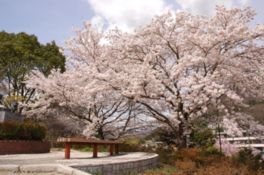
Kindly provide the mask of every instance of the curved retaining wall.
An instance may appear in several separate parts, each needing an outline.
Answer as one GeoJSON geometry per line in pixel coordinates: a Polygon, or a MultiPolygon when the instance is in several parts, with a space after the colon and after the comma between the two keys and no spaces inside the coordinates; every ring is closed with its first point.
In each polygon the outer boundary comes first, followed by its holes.
{"type": "Polygon", "coordinates": [[[94,174],[113,175],[124,175],[133,173],[137,173],[151,168],[155,168],[158,164],[158,156],[157,154],[153,154],[153,155],[147,158],[142,159],[138,160],[129,161],[117,163],[112,163],[97,165],[83,165],[77,166],[79,165],[71,166],[71,167],[90,173],[94,174]]]}
{"type": "Polygon", "coordinates": [[[50,152],[50,142],[40,141],[35,141],[17,140],[0,140],[0,155],[9,154],[15,154],[34,153],[46,153],[50,152]]]}

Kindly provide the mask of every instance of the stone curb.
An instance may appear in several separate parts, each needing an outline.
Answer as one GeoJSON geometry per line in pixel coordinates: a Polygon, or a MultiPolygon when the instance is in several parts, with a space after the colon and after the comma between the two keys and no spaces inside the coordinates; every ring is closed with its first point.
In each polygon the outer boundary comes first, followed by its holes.
{"type": "Polygon", "coordinates": [[[8,173],[13,172],[34,173],[38,172],[39,173],[46,173],[55,172],[62,173],[66,175],[91,175],[91,174],[75,169],[70,167],[58,164],[57,165],[51,164],[37,164],[33,165],[0,165],[0,171],[6,172],[8,173]]]}
{"type": "Polygon", "coordinates": [[[17,165],[0,165],[0,171],[13,171],[11,172],[18,171],[19,170],[19,166],[17,165]]]}
{"type": "Polygon", "coordinates": [[[53,164],[54,165],[50,164],[36,164],[32,165],[23,165],[19,166],[20,173],[21,172],[38,172],[45,173],[57,171],[57,166],[53,164]]]}

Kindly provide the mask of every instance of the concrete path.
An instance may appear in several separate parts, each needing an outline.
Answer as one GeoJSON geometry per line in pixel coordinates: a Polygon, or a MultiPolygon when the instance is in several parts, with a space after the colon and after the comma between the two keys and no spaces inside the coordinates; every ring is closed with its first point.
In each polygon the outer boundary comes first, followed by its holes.
{"type": "Polygon", "coordinates": [[[64,152],[60,151],[53,151],[49,153],[39,154],[26,154],[4,155],[0,155],[0,165],[11,164],[19,165],[36,164],[61,164],[69,166],[80,165],[96,165],[100,164],[119,163],[123,162],[136,161],[144,159],[146,159],[153,156],[153,153],[147,153],[139,152],[122,154],[115,156],[109,156],[108,153],[100,153],[98,154],[98,158],[92,158],[92,153],[88,152],[84,152],[74,151],[75,150],[71,151],[71,159],[64,159],[64,152]]]}
{"type": "Polygon", "coordinates": [[[0,172],[0,175],[65,175],[57,172],[47,173],[16,173],[10,172],[12,173],[8,172],[0,172]]]}
{"type": "MultiPolygon", "coordinates": [[[[138,172],[146,169],[151,168],[156,166],[158,161],[158,155],[153,153],[149,153],[139,152],[121,154],[114,156],[109,156],[109,153],[99,153],[97,158],[92,158],[92,153],[88,152],[81,152],[73,150],[71,152],[71,159],[64,159],[64,151],[53,151],[49,153],[39,154],[27,154],[5,155],[0,155],[0,175],[1,175],[1,167],[8,170],[8,167],[16,166],[20,167],[18,169],[22,172],[35,172],[35,170],[38,172],[43,172],[45,171],[50,172],[55,170],[54,166],[62,167],[64,169],[68,167],[73,169],[68,171],[74,171],[78,169],[84,172],[99,172],[108,175],[123,174],[123,172],[134,171],[138,172]],[[48,171],[49,167],[53,170],[48,171]]],[[[84,173],[78,172],[78,175],[84,173]]],[[[53,175],[52,173],[49,175],[53,175]]]]}
{"type": "MultiPolygon", "coordinates": [[[[76,160],[86,159],[90,160],[92,156],[92,153],[82,152],[72,150],[71,153],[71,159],[69,160],[65,160],[64,157],[64,152],[62,151],[51,151],[50,153],[36,154],[20,154],[4,155],[0,155],[0,165],[9,164],[23,165],[32,164],[56,164],[64,161],[69,162],[76,160]]],[[[108,157],[107,154],[103,153],[99,153],[99,158],[104,157],[108,157]]]]}

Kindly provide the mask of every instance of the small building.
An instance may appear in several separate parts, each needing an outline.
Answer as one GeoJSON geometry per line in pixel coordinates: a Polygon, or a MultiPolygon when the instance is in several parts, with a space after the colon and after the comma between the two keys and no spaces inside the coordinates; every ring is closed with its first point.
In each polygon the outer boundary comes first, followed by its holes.
{"type": "Polygon", "coordinates": [[[0,123],[7,121],[18,121],[22,122],[24,120],[24,116],[19,114],[14,113],[7,109],[2,105],[0,105],[0,123]]]}

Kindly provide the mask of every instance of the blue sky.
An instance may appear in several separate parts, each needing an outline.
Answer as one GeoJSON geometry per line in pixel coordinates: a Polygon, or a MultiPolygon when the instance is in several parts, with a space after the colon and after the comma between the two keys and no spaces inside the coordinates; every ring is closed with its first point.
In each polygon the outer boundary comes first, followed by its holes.
{"type": "Polygon", "coordinates": [[[48,42],[52,40],[62,43],[66,39],[73,34],[71,29],[75,26],[81,26],[84,21],[90,19],[93,15],[92,11],[89,6],[88,2],[81,0],[0,0],[0,30],[4,30],[8,32],[19,32],[23,31],[28,33],[37,35],[39,39],[43,43],[48,42]]]}
{"type": "Polygon", "coordinates": [[[66,40],[73,35],[73,27],[81,27],[83,22],[87,20],[91,20],[96,23],[118,26],[126,30],[130,29],[143,24],[150,20],[153,16],[169,10],[179,10],[183,9],[188,10],[194,13],[203,14],[212,14],[214,6],[217,4],[221,4],[228,7],[239,6],[252,6],[258,14],[253,23],[264,23],[264,13],[262,9],[264,8],[264,0],[0,0],[0,30],[4,30],[8,32],[25,32],[30,34],[34,34],[38,37],[40,42],[45,43],[54,40],[60,45],[66,40]]]}

